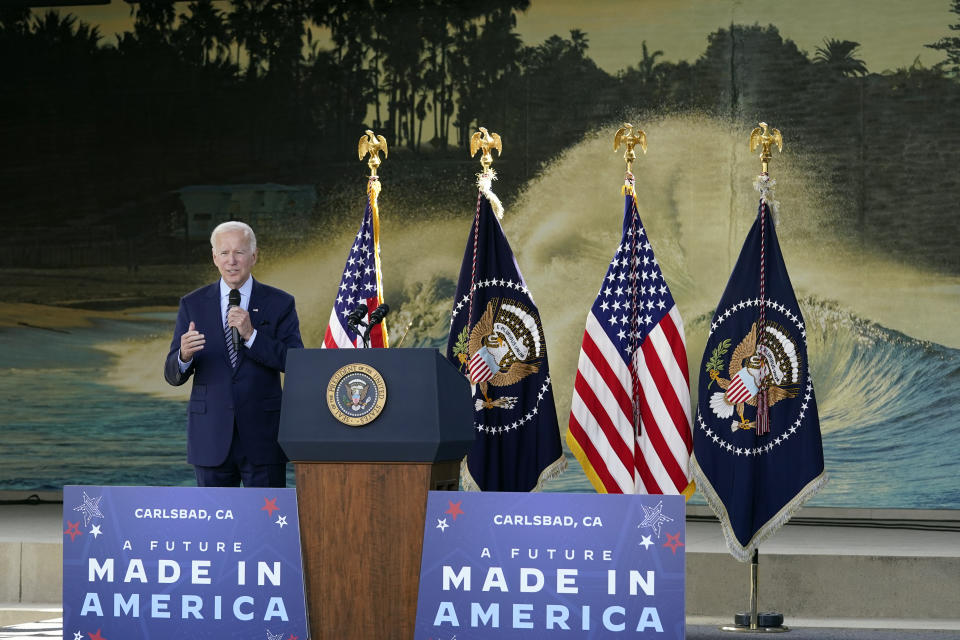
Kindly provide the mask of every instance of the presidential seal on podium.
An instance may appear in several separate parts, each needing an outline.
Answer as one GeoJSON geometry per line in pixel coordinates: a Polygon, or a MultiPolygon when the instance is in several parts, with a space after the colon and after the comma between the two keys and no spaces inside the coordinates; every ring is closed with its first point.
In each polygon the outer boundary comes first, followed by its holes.
{"type": "Polygon", "coordinates": [[[342,367],[335,372],[328,383],[326,396],[329,409],[335,418],[343,424],[356,427],[368,424],[378,417],[385,406],[387,393],[384,379],[377,370],[370,366],[359,363],[352,363],[342,367]]]}

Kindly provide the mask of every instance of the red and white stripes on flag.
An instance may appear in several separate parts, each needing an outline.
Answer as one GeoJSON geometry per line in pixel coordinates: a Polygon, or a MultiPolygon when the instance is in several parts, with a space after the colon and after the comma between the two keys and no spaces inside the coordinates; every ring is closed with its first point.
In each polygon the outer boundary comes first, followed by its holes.
{"type": "Polygon", "coordinates": [[[470,381],[473,385],[486,381],[493,377],[494,373],[481,351],[477,351],[471,358],[468,363],[468,369],[470,381]]]}
{"type": "MultiPolygon", "coordinates": [[[[347,326],[347,319],[352,311],[361,303],[367,306],[367,315],[362,319],[367,322],[371,313],[384,302],[380,264],[379,221],[377,198],[380,191],[379,181],[374,176],[368,183],[368,201],[363,220],[350,251],[340,282],[323,343],[323,348],[363,348],[362,337],[347,326]]],[[[388,347],[386,323],[385,319],[371,330],[370,347],[388,347]]]]}
{"type": "Polygon", "coordinates": [[[573,392],[567,442],[596,490],[605,493],[693,494],[689,465],[692,442],[688,370],[682,320],[665,282],[637,213],[635,198],[628,184],[625,206],[624,232],[595,303],[588,314],[573,392]]]}

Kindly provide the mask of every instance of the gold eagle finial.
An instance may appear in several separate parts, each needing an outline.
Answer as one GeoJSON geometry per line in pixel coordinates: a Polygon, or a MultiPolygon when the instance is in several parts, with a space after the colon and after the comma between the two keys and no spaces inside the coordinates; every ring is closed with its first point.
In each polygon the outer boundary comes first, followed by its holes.
{"type": "Polygon", "coordinates": [[[496,149],[498,153],[498,158],[502,153],[502,142],[498,133],[491,133],[484,127],[479,127],[479,131],[475,132],[471,138],[470,143],[470,156],[474,157],[478,150],[482,150],[481,163],[484,174],[488,171],[491,166],[493,161],[491,149],[496,149]]]}
{"type": "Polygon", "coordinates": [[[377,170],[381,163],[378,153],[383,152],[384,158],[388,157],[387,140],[381,135],[376,135],[370,130],[366,130],[365,135],[360,138],[358,145],[358,156],[361,161],[368,152],[370,156],[368,166],[371,171],[370,177],[377,177],[377,170]]]}
{"type": "Polygon", "coordinates": [[[617,151],[620,147],[622,143],[626,148],[624,158],[627,167],[626,171],[632,174],[632,165],[636,158],[634,147],[639,144],[644,154],[647,152],[647,142],[645,132],[638,128],[634,129],[633,125],[629,123],[625,123],[615,134],[613,150],[617,151]]]}
{"type": "Polygon", "coordinates": [[[751,132],[749,146],[752,153],[759,145],[761,149],[762,172],[766,174],[768,171],[769,162],[771,158],[771,145],[776,144],[779,152],[782,152],[783,145],[783,141],[781,133],[778,129],[770,128],[768,124],[764,122],[760,122],[758,127],[751,132]]]}

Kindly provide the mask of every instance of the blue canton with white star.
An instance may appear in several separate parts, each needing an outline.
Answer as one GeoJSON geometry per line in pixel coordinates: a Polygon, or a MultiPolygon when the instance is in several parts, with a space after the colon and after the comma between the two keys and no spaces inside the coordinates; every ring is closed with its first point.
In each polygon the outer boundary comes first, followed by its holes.
{"type": "Polygon", "coordinates": [[[623,231],[621,241],[609,266],[592,311],[610,339],[628,362],[633,345],[640,345],[650,331],[658,324],[675,304],[648,239],[631,195],[626,195],[625,200],[623,231]]]}

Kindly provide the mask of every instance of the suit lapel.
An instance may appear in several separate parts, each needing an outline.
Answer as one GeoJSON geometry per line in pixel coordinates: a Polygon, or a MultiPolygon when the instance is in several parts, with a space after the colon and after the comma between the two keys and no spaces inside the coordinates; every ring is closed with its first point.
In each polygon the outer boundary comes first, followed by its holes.
{"type": "Polygon", "coordinates": [[[259,327],[261,315],[261,308],[265,292],[263,287],[260,283],[253,279],[250,301],[248,308],[248,312],[250,316],[251,323],[255,331],[259,327]]]}

